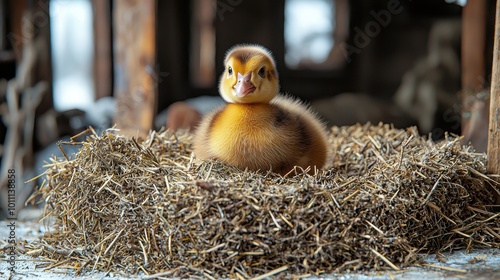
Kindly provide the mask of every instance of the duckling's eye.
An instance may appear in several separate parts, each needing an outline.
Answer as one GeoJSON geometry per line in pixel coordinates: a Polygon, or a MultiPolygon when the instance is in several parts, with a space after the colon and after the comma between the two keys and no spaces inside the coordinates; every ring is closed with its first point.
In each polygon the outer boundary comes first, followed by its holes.
{"type": "Polygon", "coordinates": [[[231,75],[233,74],[233,70],[232,67],[228,67],[228,74],[231,75]]]}
{"type": "Polygon", "coordinates": [[[265,72],[265,67],[261,67],[259,70],[258,75],[262,78],[264,78],[265,72]]]}

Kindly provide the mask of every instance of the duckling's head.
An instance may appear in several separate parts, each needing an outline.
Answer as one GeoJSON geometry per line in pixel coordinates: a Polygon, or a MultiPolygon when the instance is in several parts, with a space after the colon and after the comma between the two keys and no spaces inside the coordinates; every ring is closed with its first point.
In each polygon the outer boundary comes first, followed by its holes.
{"type": "Polygon", "coordinates": [[[219,90],[222,97],[229,103],[267,103],[277,95],[279,90],[278,75],[274,61],[269,50],[259,45],[237,45],[229,50],[224,60],[225,68],[220,80],[219,90]]]}

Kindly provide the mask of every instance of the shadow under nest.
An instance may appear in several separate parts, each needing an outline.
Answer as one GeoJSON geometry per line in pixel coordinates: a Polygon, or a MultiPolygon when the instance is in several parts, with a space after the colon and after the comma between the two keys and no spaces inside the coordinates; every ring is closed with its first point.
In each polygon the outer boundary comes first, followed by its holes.
{"type": "Polygon", "coordinates": [[[117,135],[112,129],[99,136],[93,132],[82,142],[71,143],[82,146],[74,158],[53,158],[44,174],[45,181],[33,197],[46,202],[44,218],[55,222],[41,240],[25,244],[27,254],[50,260],[51,268],[62,264],[75,268],[77,274],[95,269],[117,273],[172,277],[245,278],[266,275],[309,275],[375,269],[399,269],[422,262],[421,254],[449,251],[477,246],[500,247],[500,215],[494,211],[494,193],[498,187],[493,179],[486,175],[486,156],[460,144],[459,138],[450,136],[444,141],[436,143],[418,135],[416,128],[401,130],[382,124],[376,126],[368,124],[348,127],[332,127],[329,134],[330,154],[327,166],[313,176],[296,169],[285,177],[276,174],[242,171],[216,161],[196,163],[191,153],[191,135],[187,133],[153,132],[144,141],[117,135]]]}

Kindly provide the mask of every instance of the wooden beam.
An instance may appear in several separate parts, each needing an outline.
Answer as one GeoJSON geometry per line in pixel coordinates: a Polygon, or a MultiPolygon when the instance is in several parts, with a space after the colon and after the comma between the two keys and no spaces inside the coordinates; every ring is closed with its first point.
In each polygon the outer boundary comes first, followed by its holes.
{"type": "Polygon", "coordinates": [[[485,56],[486,34],[487,12],[487,0],[478,0],[474,1],[468,1],[463,9],[462,16],[461,62],[461,117],[461,130],[463,137],[462,144],[472,144],[478,152],[486,152],[487,146],[488,99],[479,93],[485,88],[485,56]]]}
{"type": "Polygon", "coordinates": [[[39,81],[43,81],[47,83],[47,92],[44,96],[37,109],[36,114],[38,117],[53,108],[53,88],[52,79],[53,81],[52,68],[51,43],[51,33],[49,9],[50,0],[40,0],[36,1],[36,5],[33,5],[33,18],[32,20],[38,28],[39,38],[36,43],[35,47],[38,53],[37,57],[38,61],[36,68],[37,74],[38,75],[37,79],[33,81],[33,85],[39,81]],[[43,17],[43,21],[38,17],[43,17]]]}
{"type": "Polygon", "coordinates": [[[213,21],[216,15],[216,9],[213,9],[214,2],[211,0],[197,0],[192,1],[193,7],[193,15],[191,19],[191,39],[190,64],[190,83],[197,87],[204,88],[208,88],[212,87],[216,84],[215,63],[215,29],[213,25],[213,21]]]}
{"type": "Polygon", "coordinates": [[[496,174],[500,174],[500,1],[497,1],[495,24],[493,58],[490,103],[488,146],[487,152],[488,156],[488,160],[487,169],[489,173],[496,174]]]}
{"type": "Polygon", "coordinates": [[[487,5],[486,0],[477,0],[473,1],[468,1],[466,5],[464,6],[462,16],[462,50],[461,54],[462,66],[462,89],[466,90],[466,94],[474,94],[484,86],[485,72],[485,54],[484,56],[486,39],[486,9],[487,5]]]}
{"type": "Polygon", "coordinates": [[[94,0],[92,1],[94,16],[93,20],[94,40],[94,75],[95,99],[111,95],[112,72],[111,65],[112,61],[111,38],[111,10],[110,12],[111,1],[107,0],[94,0]]]}
{"type": "Polygon", "coordinates": [[[114,67],[115,73],[114,95],[117,102],[117,109],[114,121],[121,134],[132,136],[146,136],[153,126],[153,119],[156,114],[156,110],[158,71],[156,65],[156,0],[134,0],[124,1],[116,0],[114,4],[114,58],[115,63],[114,67]]]}

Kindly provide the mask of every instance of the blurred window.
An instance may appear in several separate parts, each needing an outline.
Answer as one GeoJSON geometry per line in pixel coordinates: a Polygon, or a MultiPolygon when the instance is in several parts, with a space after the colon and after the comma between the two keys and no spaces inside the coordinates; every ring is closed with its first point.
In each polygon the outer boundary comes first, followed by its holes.
{"type": "Polygon", "coordinates": [[[52,51],[54,107],[59,111],[77,108],[82,109],[86,109],[94,102],[93,69],[93,19],[92,4],[90,0],[50,0],[51,45],[52,51]]]}
{"type": "Polygon", "coordinates": [[[286,50],[285,55],[285,61],[288,68],[295,69],[334,68],[334,64],[329,62],[329,57],[333,50],[334,45],[335,11],[335,0],[286,0],[285,5],[285,46],[286,50]],[[331,64],[329,68],[328,64],[331,64]]]}

